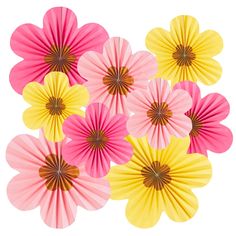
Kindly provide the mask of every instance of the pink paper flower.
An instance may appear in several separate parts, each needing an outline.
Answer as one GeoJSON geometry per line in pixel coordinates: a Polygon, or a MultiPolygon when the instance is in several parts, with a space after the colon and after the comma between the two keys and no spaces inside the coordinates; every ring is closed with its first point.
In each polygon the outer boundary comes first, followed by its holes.
{"type": "Polygon", "coordinates": [[[57,7],[49,10],[44,17],[42,29],[32,24],[25,24],[18,27],[12,35],[11,40],[11,47],[14,52],[21,57],[25,59],[13,67],[10,74],[10,82],[15,91],[21,94],[24,87],[27,84],[34,81],[42,83],[46,74],[52,71],[60,71],[66,73],[69,78],[71,86],[77,83],[82,83],[86,80],[77,72],[77,64],[78,60],[83,53],[90,50],[101,51],[104,43],[108,39],[108,34],[102,26],[93,23],[87,24],[78,29],[76,16],[70,9],[63,7],[57,7]]]}
{"type": "Polygon", "coordinates": [[[123,164],[130,160],[132,153],[132,145],[123,139],[128,133],[126,127],[127,116],[121,115],[110,116],[109,111],[104,104],[94,103],[87,107],[85,119],[75,115],[70,116],[64,123],[63,130],[66,136],[72,139],[72,141],[66,144],[63,150],[63,156],[68,163],[75,165],[78,163],[85,163],[85,168],[88,174],[94,177],[101,177],[106,175],[110,168],[110,161],[113,161],[118,164],[123,164]]]}
{"type": "Polygon", "coordinates": [[[8,195],[9,199],[14,206],[22,210],[30,210],[39,206],[41,207],[41,215],[46,224],[51,227],[62,228],[71,224],[75,219],[77,205],[89,210],[94,210],[103,206],[109,198],[110,190],[108,182],[103,179],[95,179],[87,175],[84,167],[81,163],[76,166],[72,166],[65,162],[62,155],[62,148],[65,144],[66,140],[59,143],[48,142],[41,132],[40,139],[27,135],[20,135],[12,140],[7,149],[7,160],[11,167],[21,172],[12,179],[8,186],[8,195]]]}
{"type": "Polygon", "coordinates": [[[191,108],[192,100],[189,94],[185,91],[180,89],[173,91],[170,90],[170,86],[166,80],[159,79],[155,79],[150,82],[148,86],[148,90],[144,92],[137,91],[132,94],[128,95],[128,107],[130,111],[134,112],[134,115],[130,117],[127,123],[128,130],[130,134],[136,137],[148,136],[148,141],[152,147],[160,149],[165,148],[170,142],[170,138],[172,135],[178,137],[184,137],[188,135],[192,128],[191,121],[184,113],[191,108]]]}
{"type": "Polygon", "coordinates": [[[233,137],[231,131],[226,127],[219,122],[223,120],[228,116],[230,109],[228,101],[221,94],[215,93],[210,94],[203,98],[201,98],[200,90],[198,86],[194,83],[185,81],[187,82],[182,82],[175,85],[174,90],[185,89],[191,96],[193,101],[192,108],[185,114],[192,120],[192,129],[190,133],[190,145],[188,153],[199,153],[203,154],[207,157],[207,149],[213,152],[220,153],[224,152],[231,147],[233,137]]]}
{"type": "Polygon", "coordinates": [[[92,96],[91,102],[100,102],[105,104],[110,110],[112,115],[120,113],[128,114],[126,103],[128,94],[137,89],[146,89],[149,78],[154,76],[157,70],[157,64],[154,56],[147,52],[143,51],[138,52],[132,55],[132,52],[129,43],[124,39],[115,37],[106,41],[104,45],[103,54],[95,52],[86,52],[80,59],[78,63],[78,69],[80,74],[87,79],[86,85],[92,96]]]}

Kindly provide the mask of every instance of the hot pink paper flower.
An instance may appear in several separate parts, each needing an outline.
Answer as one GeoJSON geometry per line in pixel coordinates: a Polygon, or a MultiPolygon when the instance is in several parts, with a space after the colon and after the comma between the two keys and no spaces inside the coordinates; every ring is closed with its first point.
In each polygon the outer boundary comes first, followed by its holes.
{"type": "Polygon", "coordinates": [[[46,224],[51,227],[62,228],[71,224],[75,219],[77,205],[89,210],[94,210],[103,206],[109,198],[110,190],[108,182],[103,179],[95,179],[87,175],[83,164],[72,166],[65,162],[62,155],[62,148],[65,144],[66,140],[59,143],[48,142],[41,132],[40,139],[27,135],[20,135],[12,140],[7,149],[7,160],[11,167],[21,172],[12,179],[8,186],[8,195],[9,199],[14,206],[22,210],[30,210],[38,206],[41,206],[41,215],[46,224]]]}
{"type": "Polygon", "coordinates": [[[128,114],[127,106],[126,103],[128,94],[137,89],[146,89],[149,78],[154,76],[157,70],[157,64],[154,56],[147,52],[143,51],[138,52],[132,55],[132,52],[129,43],[124,39],[115,37],[106,41],[104,45],[103,54],[95,52],[86,52],[80,59],[78,63],[78,70],[81,75],[88,80],[85,84],[92,95],[91,98],[91,102],[100,102],[105,104],[110,110],[112,115],[120,113],[128,114]]]}
{"type": "Polygon", "coordinates": [[[87,24],[78,29],[76,16],[70,9],[63,7],[57,7],[49,10],[44,17],[42,29],[32,24],[25,24],[18,27],[12,35],[11,40],[11,47],[14,52],[21,57],[25,59],[13,67],[10,74],[10,82],[15,91],[21,94],[24,87],[27,84],[34,81],[42,83],[45,75],[52,71],[60,71],[66,73],[69,78],[71,86],[77,83],[82,83],[86,80],[78,74],[77,65],[78,60],[83,53],[90,50],[101,51],[104,43],[108,39],[108,34],[102,26],[93,23],[87,24]]]}
{"type": "Polygon", "coordinates": [[[126,127],[127,117],[123,115],[110,116],[109,111],[104,104],[94,103],[87,107],[85,119],[79,116],[75,115],[70,116],[64,123],[63,130],[66,136],[73,140],[66,144],[63,150],[63,156],[68,163],[75,165],[78,163],[85,163],[85,168],[88,174],[94,177],[101,177],[106,175],[110,168],[110,161],[113,161],[118,164],[123,164],[130,160],[132,153],[132,145],[123,139],[128,133],[126,127]]]}
{"type": "Polygon", "coordinates": [[[207,149],[213,152],[220,153],[225,152],[231,146],[233,137],[231,131],[226,127],[219,123],[223,120],[228,116],[230,109],[228,101],[221,94],[215,93],[210,94],[203,98],[201,98],[200,90],[198,86],[194,83],[185,81],[187,82],[182,82],[175,85],[174,90],[182,89],[187,91],[192,97],[193,103],[191,109],[185,114],[192,120],[192,129],[190,133],[190,145],[188,153],[199,153],[203,154],[207,157],[207,149]]]}
{"type": "Polygon", "coordinates": [[[172,135],[178,137],[184,137],[188,135],[191,130],[192,126],[191,121],[184,113],[191,108],[192,100],[189,94],[185,91],[180,89],[173,91],[170,90],[170,86],[166,80],[159,79],[155,79],[150,82],[148,86],[148,90],[144,92],[137,91],[132,94],[128,95],[128,107],[130,111],[134,112],[134,115],[130,117],[127,123],[128,130],[130,134],[136,137],[148,136],[148,141],[152,147],[160,149],[165,148],[170,142],[170,138],[172,135]]]}

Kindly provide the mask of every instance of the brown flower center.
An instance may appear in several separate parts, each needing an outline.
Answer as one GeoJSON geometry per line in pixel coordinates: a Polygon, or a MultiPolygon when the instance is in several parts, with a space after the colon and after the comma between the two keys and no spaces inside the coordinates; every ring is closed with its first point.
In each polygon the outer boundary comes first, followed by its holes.
{"type": "Polygon", "coordinates": [[[169,105],[164,102],[161,103],[153,102],[150,107],[150,108],[147,112],[147,117],[149,117],[153,125],[166,125],[169,121],[169,120],[172,116],[173,113],[172,112],[168,107],[168,106],[169,105]]]}
{"type": "Polygon", "coordinates": [[[161,165],[160,162],[156,161],[154,161],[150,166],[144,167],[141,171],[142,176],[144,177],[143,184],[147,187],[154,187],[157,191],[163,189],[165,185],[170,183],[171,182],[170,169],[168,165],[161,165]]]}
{"type": "Polygon", "coordinates": [[[193,53],[192,47],[188,46],[184,46],[180,44],[176,47],[176,51],[172,54],[172,57],[175,59],[178,66],[191,66],[192,64],[192,62],[196,57],[195,53],[193,53]]]}
{"type": "Polygon", "coordinates": [[[100,130],[95,130],[90,133],[89,137],[87,137],[87,140],[92,148],[95,149],[100,149],[104,148],[107,142],[108,142],[108,138],[105,134],[104,131],[100,130]]]}
{"type": "Polygon", "coordinates": [[[45,62],[50,65],[50,71],[60,71],[66,73],[70,70],[73,64],[76,60],[76,56],[71,53],[70,47],[66,46],[58,47],[60,46],[53,45],[50,49],[49,53],[44,57],[45,62]]]}
{"type": "Polygon", "coordinates": [[[188,114],[187,112],[187,116],[191,119],[192,123],[192,129],[190,133],[191,134],[189,135],[194,137],[198,135],[202,127],[202,124],[200,120],[195,114],[190,113],[188,114]]]}
{"type": "Polygon", "coordinates": [[[48,109],[50,114],[53,115],[61,115],[63,110],[65,109],[65,104],[64,106],[62,98],[60,98],[50,97],[48,103],[46,105],[46,109],[48,109]]]}
{"type": "Polygon", "coordinates": [[[110,94],[114,95],[118,94],[123,95],[127,95],[130,91],[132,89],[131,86],[133,85],[134,81],[133,77],[130,76],[128,68],[124,67],[117,68],[113,66],[108,69],[107,74],[103,79],[103,84],[106,85],[109,93],[110,94]]]}
{"type": "Polygon", "coordinates": [[[58,189],[60,189],[63,191],[67,191],[73,187],[72,179],[77,178],[79,175],[79,170],[76,166],[72,166],[68,164],[63,160],[62,156],[58,156],[54,154],[51,154],[45,158],[45,165],[42,166],[39,170],[39,176],[44,179],[46,179],[45,184],[48,190],[54,191],[58,189]]]}

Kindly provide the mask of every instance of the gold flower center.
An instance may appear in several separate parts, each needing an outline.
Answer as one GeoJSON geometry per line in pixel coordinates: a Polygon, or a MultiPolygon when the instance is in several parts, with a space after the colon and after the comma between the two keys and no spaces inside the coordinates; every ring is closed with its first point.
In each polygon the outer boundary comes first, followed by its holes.
{"type": "Polygon", "coordinates": [[[144,177],[143,183],[147,188],[153,187],[158,191],[164,188],[165,185],[170,183],[171,182],[170,169],[168,165],[161,165],[160,162],[156,161],[155,161],[149,166],[144,167],[141,171],[142,176],[144,177]]]}
{"type": "Polygon", "coordinates": [[[62,156],[51,154],[45,158],[45,165],[42,166],[39,170],[39,176],[44,179],[46,179],[45,184],[48,190],[54,191],[58,189],[60,189],[63,191],[67,191],[73,187],[73,184],[72,179],[77,178],[79,175],[79,170],[76,166],[72,166],[68,164],[63,160],[62,156]]]}
{"type": "Polygon", "coordinates": [[[92,148],[95,149],[100,149],[104,148],[107,142],[108,142],[108,138],[105,134],[104,131],[100,130],[95,130],[90,133],[89,137],[87,137],[87,140],[92,148]]]}
{"type": "Polygon", "coordinates": [[[195,114],[190,114],[192,113],[188,114],[187,112],[187,116],[191,119],[192,123],[192,129],[190,133],[191,134],[189,135],[194,137],[198,135],[202,126],[202,124],[200,120],[195,114]]]}
{"type": "Polygon", "coordinates": [[[70,70],[73,64],[76,60],[76,56],[71,53],[70,47],[66,46],[58,47],[60,46],[53,45],[50,49],[48,54],[44,57],[45,62],[50,65],[50,71],[60,71],[66,73],[70,70]]]}
{"type": "Polygon", "coordinates": [[[172,57],[175,59],[178,66],[191,66],[192,64],[192,62],[196,57],[195,53],[193,53],[192,47],[188,46],[184,46],[180,44],[176,47],[176,51],[172,54],[172,57]]]}
{"type": "Polygon", "coordinates": [[[122,95],[126,95],[130,92],[131,88],[132,84],[133,86],[134,81],[133,77],[130,76],[128,68],[124,67],[117,68],[113,66],[109,68],[108,69],[106,76],[103,79],[103,84],[107,86],[107,91],[108,89],[109,94],[114,95],[118,94],[122,95]]]}
{"type": "Polygon", "coordinates": [[[169,121],[169,120],[172,116],[173,115],[172,111],[168,108],[168,104],[164,103],[166,102],[159,103],[155,102],[151,104],[150,108],[147,112],[147,117],[149,117],[153,125],[166,125],[169,121]]]}
{"type": "Polygon", "coordinates": [[[60,98],[50,97],[48,103],[46,105],[46,109],[48,109],[50,114],[53,115],[61,115],[63,110],[65,109],[65,104],[64,106],[62,98],[60,98]]]}

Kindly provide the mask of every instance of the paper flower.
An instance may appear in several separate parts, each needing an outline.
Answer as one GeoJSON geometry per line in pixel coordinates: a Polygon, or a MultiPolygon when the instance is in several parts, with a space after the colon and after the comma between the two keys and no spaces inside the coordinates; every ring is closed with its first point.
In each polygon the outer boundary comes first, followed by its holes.
{"type": "Polygon", "coordinates": [[[129,136],[127,140],[131,143],[134,149],[134,154],[130,161],[124,165],[112,167],[108,175],[111,187],[111,199],[118,200],[128,199],[128,203],[126,209],[126,215],[130,223],[136,226],[144,228],[154,226],[159,219],[163,210],[173,221],[185,221],[193,217],[198,207],[198,203],[196,198],[190,189],[203,186],[208,183],[211,176],[211,167],[210,163],[206,157],[199,154],[186,154],[189,144],[189,137],[181,139],[172,138],[170,145],[166,149],[158,150],[152,148],[145,137],[137,139],[129,136]]]}
{"type": "Polygon", "coordinates": [[[103,103],[110,108],[111,114],[123,113],[128,115],[128,111],[126,105],[127,95],[136,89],[145,89],[148,83],[148,79],[156,74],[157,68],[155,58],[150,53],[143,51],[138,52],[132,55],[132,52],[129,43],[124,39],[116,37],[114,38],[108,39],[104,45],[103,54],[95,52],[86,52],[80,59],[78,63],[78,70],[81,75],[88,80],[85,85],[87,86],[89,91],[92,95],[91,102],[98,102],[103,103]]]}
{"type": "Polygon", "coordinates": [[[219,123],[226,118],[229,113],[230,109],[228,101],[221,95],[217,93],[212,93],[201,99],[200,90],[197,85],[191,82],[182,82],[175,85],[174,89],[182,89],[187,91],[191,95],[193,102],[191,109],[185,114],[192,120],[192,129],[190,135],[191,140],[189,149],[187,153],[201,153],[207,156],[207,150],[219,153],[225,152],[231,146],[233,137],[231,131],[226,127],[219,123]]]}
{"type": "Polygon", "coordinates": [[[62,7],[57,7],[49,10],[44,17],[42,29],[32,24],[25,24],[18,27],[12,35],[11,40],[11,47],[14,52],[21,57],[25,59],[14,66],[10,74],[10,81],[12,86],[15,91],[21,94],[24,87],[27,84],[34,81],[42,83],[45,75],[52,71],[60,71],[66,73],[69,78],[70,86],[78,83],[82,83],[86,80],[80,76],[77,69],[77,64],[78,60],[83,53],[90,50],[101,51],[104,43],[108,39],[108,34],[102,26],[93,23],[87,24],[78,29],[76,16],[70,9],[62,7]]]}
{"type": "Polygon", "coordinates": [[[43,128],[45,133],[46,138],[50,141],[61,141],[64,137],[62,129],[62,124],[67,117],[73,114],[77,114],[82,115],[84,114],[80,108],[88,103],[89,96],[87,90],[84,86],[80,85],[75,85],[69,88],[69,83],[68,78],[65,73],[59,72],[51,72],[45,77],[44,86],[36,82],[29,83],[23,90],[23,96],[26,102],[27,102],[32,106],[26,110],[23,115],[23,119],[26,126],[31,129],[36,129],[43,128]]]}
{"type": "Polygon", "coordinates": [[[40,138],[38,139],[29,135],[20,135],[12,140],[7,149],[7,160],[11,167],[21,172],[12,179],[8,186],[8,197],[12,204],[17,208],[23,210],[30,210],[40,205],[41,211],[41,215],[46,224],[55,228],[62,228],[71,224],[75,219],[77,205],[89,210],[93,210],[103,207],[109,198],[110,190],[108,182],[103,179],[95,179],[87,175],[83,166],[80,162],[77,166],[72,166],[65,162],[61,154],[63,146],[67,141],[65,140],[59,143],[48,142],[41,133],[40,138]]]}
{"type": "Polygon", "coordinates": [[[110,113],[106,105],[95,103],[88,106],[86,110],[86,115],[85,119],[76,115],[71,116],[63,123],[63,130],[66,136],[73,140],[64,146],[63,151],[63,156],[67,162],[74,165],[78,163],[85,163],[85,168],[88,174],[94,177],[101,177],[106,175],[110,168],[110,161],[113,161],[118,164],[123,164],[130,160],[132,153],[132,147],[124,138],[128,133],[126,127],[127,116],[119,115],[110,116],[110,113]]]}
{"type": "Polygon", "coordinates": [[[147,134],[150,145],[156,148],[163,148],[169,144],[171,135],[178,137],[184,137],[188,135],[192,128],[191,121],[184,113],[190,109],[192,104],[192,100],[190,96],[187,92],[183,90],[179,90],[171,91],[168,82],[165,80],[159,79],[155,79],[150,82],[148,86],[148,90],[144,92],[137,91],[132,94],[128,95],[128,109],[134,113],[134,115],[130,117],[127,123],[127,127],[130,134],[136,137],[141,137],[147,134]]]}
{"type": "Polygon", "coordinates": [[[170,32],[167,31],[161,28],[155,28],[149,32],[146,38],[146,47],[156,55],[158,64],[158,75],[156,76],[172,81],[172,85],[178,82],[188,80],[195,82],[198,80],[207,85],[215,84],[220,78],[222,71],[220,64],[211,58],[221,52],[223,46],[223,42],[220,36],[217,32],[210,30],[204,31],[203,33],[199,33],[199,26],[197,20],[190,16],[181,15],[173,19],[170,25],[170,32]]]}

